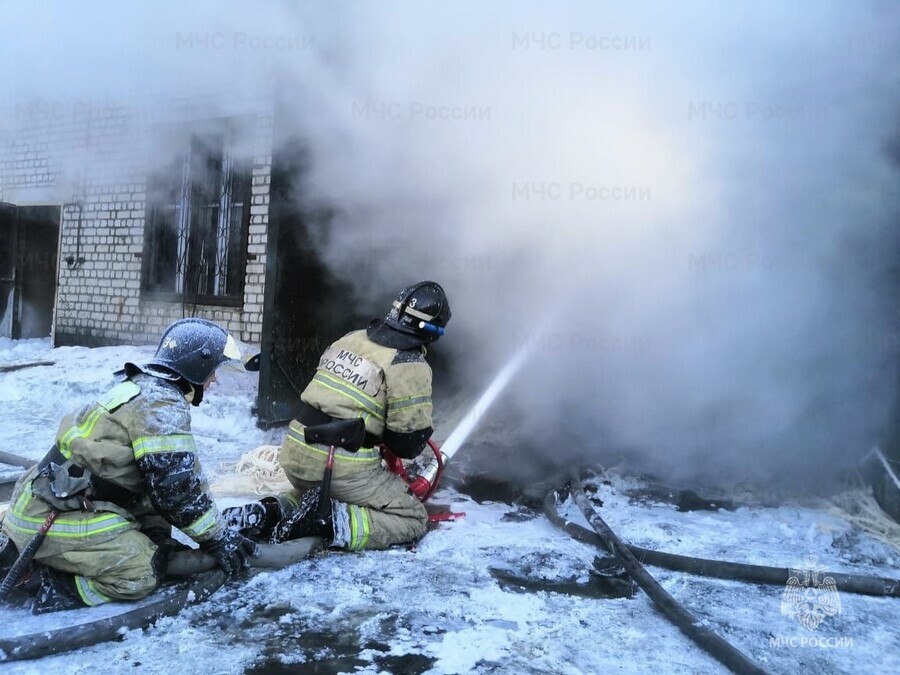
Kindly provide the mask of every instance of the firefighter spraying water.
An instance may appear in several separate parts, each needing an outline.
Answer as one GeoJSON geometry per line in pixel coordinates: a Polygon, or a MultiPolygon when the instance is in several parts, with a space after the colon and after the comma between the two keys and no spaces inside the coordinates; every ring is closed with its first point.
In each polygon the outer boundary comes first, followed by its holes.
{"type": "Polygon", "coordinates": [[[306,537],[321,537],[332,547],[350,550],[379,549],[420,539],[427,531],[428,515],[423,504],[402,479],[383,466],[380,446],[386,446],[385,456],[410,460],[419,456],[432,436],[432,371],[426,360],[426,347],[440,338],[452,314],[444,288],[432,281],[423,281],[401,290],[384,319],[373,320],[366,329],[354,331],[337,340],[322,354],[316,373],[301,395],[302,407],[290,426],[279,453],[279,461],[293,489],[225,512],[231,527],[255,539],[279,542],[306,537]]]}
{"type": "Polygon", "coordinates": [[[443,336],[451,311],[442,287],[433,282],[421,282],[401,291],[385,319],[372,322],[366,331],[351,332],[325,350],[315,376],[301,396],[304,406],[297,420],[293,421],[279,453],[280,462],[294,490],[225,511],[231,526],[256,539],[275,542],[320,535],[333,547],[351,550],[374,549],[415,541],[425,533],[429,517],[422,504],[436,491],[445,465],[463,445],[486,412],[529,356],[531,344],[518,349],[440,448],[431,438],[431,370],[425,361],[425,346],[443,336]],[[433,455],[409,473],[404,460],[416,459],[428,444],[433,455]],[[358,429],[347,424],[357,421],[358,429]]]}

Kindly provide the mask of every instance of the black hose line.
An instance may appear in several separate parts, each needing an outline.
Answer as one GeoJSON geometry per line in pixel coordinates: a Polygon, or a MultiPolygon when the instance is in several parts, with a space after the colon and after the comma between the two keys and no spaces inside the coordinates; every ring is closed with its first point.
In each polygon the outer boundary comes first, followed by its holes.
{"type": "Polygon", "coordinates": [[[7,637],[0,637],[0,662],[33,659],[66,652],[121,638],[123,630],[146,629],[161,617],[174,616],[186,606],[204,600],[221,587],[227,579],[224,573],[218,569],[198,575],[189,585],[177,591],[165,595],[147,604],[142,604],[123,613],[77,624],[30,634],[7,637]]]}
{"type": "Polygon", "coordinates": [[[581,486],[581,480],[577,470],[572,469],[570,483],[571,493],[577,505],[604,544],[604,548],[613,553],[631,577],[654,602],[665,615],[686,635],[709,654],[734,673],[760,675],[766,672],[748,657],[705,626],[687,610],[683,607],[651,576],[627,547],[592,508],[581,486]]]}
{"type": "MultiPolygon", "coordinates": [[[[632,545],[626,546],[639,561],[645,564],[702,576],[784,586],[792,575],[789,569],[692,557],[648,549],[632,545]]],[[[900,597],[900,580],[878,577],[825,571],[823,575],[834,579],[837,591],[882,597],[900,597]]],[[[556,494],[553,490],[544,499],[544,511],[550,521],[575,539],[609,551],[603,540],[596,532],[566,520],[560,516],[555,506],[556,494]]]]}

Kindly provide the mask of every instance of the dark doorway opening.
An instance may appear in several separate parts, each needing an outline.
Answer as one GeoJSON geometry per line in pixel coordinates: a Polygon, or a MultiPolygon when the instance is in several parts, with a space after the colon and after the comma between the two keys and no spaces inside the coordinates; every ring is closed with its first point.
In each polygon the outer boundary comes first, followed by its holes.
{"type": "Polygon", "coordinates": [[[57,283],[58,245],[60,210],[59,206],[37,206],[19,207],[8,204],[0,204],[0,336],[15,339],[45,337],[51,334],[57,283]]]}
{"type": "Polygon", "coordinates": [[[328,345],[346,332],[364,327],[373,314],[355,300],[350,283],[335,276],[320,259],[319,250],[327,243],[333,215],[328,209],[311,207],[304,199],[301,186],[308,167],[308,154],[301,141],[287,138],[278,140],[273,158],[263,324],[262,328],[259,391],[257,405],[258,425],[269,428],[290,421],[297,413],[301,393],[314,374],[319,358],[328,345]]]}

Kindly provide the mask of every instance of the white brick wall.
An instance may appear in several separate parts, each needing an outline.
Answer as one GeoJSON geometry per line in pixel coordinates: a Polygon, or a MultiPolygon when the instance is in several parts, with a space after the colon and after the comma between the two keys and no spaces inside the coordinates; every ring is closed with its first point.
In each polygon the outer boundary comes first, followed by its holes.
{"type": "Polygon", "coordinates": [[[153,133],[163,124],[181,125],[206,119],[214,94],[197,94],[191,102],[179,101],[179,106],[167,105],[166,101],[145,101],[137,105],[80,105],[76,113],[64,106],[20,107],[19,114],[0,115],[0,119],[12,120],[13,128],[0,129],[0,200],[19,204],[81,202],[84,207],[79,244],[77,211],[64,209],[61,237],[55,331],[58,344],[156,343],[162,330],[172,321],[187,315],[204,317],[218,322],[246,342],[259,344],[261,337],[269,208],[273,123],[272,110],[258,99],[229,101],[228,113],[248,123],[253,155],[251,211],[243,301],[241,308],[152,301],[141,297],[140,287],[146,213],[146,175],[154,162],[153,133]],[[83,264],[67,265],[68,256],[84,258],[83,264]]]}

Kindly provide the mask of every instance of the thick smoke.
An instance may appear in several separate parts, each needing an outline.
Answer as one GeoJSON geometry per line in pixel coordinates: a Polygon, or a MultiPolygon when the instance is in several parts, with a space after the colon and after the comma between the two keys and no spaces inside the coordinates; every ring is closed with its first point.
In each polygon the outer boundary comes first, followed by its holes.
{"type": "Polygon", "coordinates": [[[306,204],[328,206],[336,215],[322,255],[337,275],[355,283],[361,303],[383,302],[409,281],[432,277],[446,286],[455,317],[437,350],[452,358],[454,388],[473,398],[518,347],[531,346],[532,358],[483,426],[471,465],[506,475],[531,476],[575,462],[628,460],[631,466],[678,478],[749,479],[807,486],[839,475],[883,436],[893,401],[897,335],[891,265],[897,253],[898,175],[888,153],[898,134],[898,9],[891,3],[872,2],[720,8],[702,2],[611,4],[350,2],[321,4],[61,5],[41,17],[27,4],[5,10],[3,62],[17,96],[76,96],[146,86],[165,93],[197,80],[226,91],[275,83],[286,122],[309,149],[310,171],[300,179],[306,204]],[[184,35],[205,35],[222,46],[185,48],[184,35]]]}
{"type": "Polygon", "coordinates": [[[427,7],[347,12],[340,58],[309,125],[314,167],[307,190],[340,207],[339,226],[327,254],[337,270],[362,266],[361,290],[389,288],[419,277],[436,277],[449,288],[457,316],[441,349],[451,350],[470,387],[483,384],[524,343],[534,355],[493,418],[493,429],[473,464],[494,471],[532,475],[576,461],[628,459],[631,464],[665,476],[773,480],[805,487],[840,474],[881,438],[893,398],[895,349],[890,264],[896,252],[897,176],[882,150],[896,127],[898,42],[883,27],[895,24],[896,10],[876,5],[726,11],[695,3],[610,10],[586,4],[554,9],[427,7]]]}

